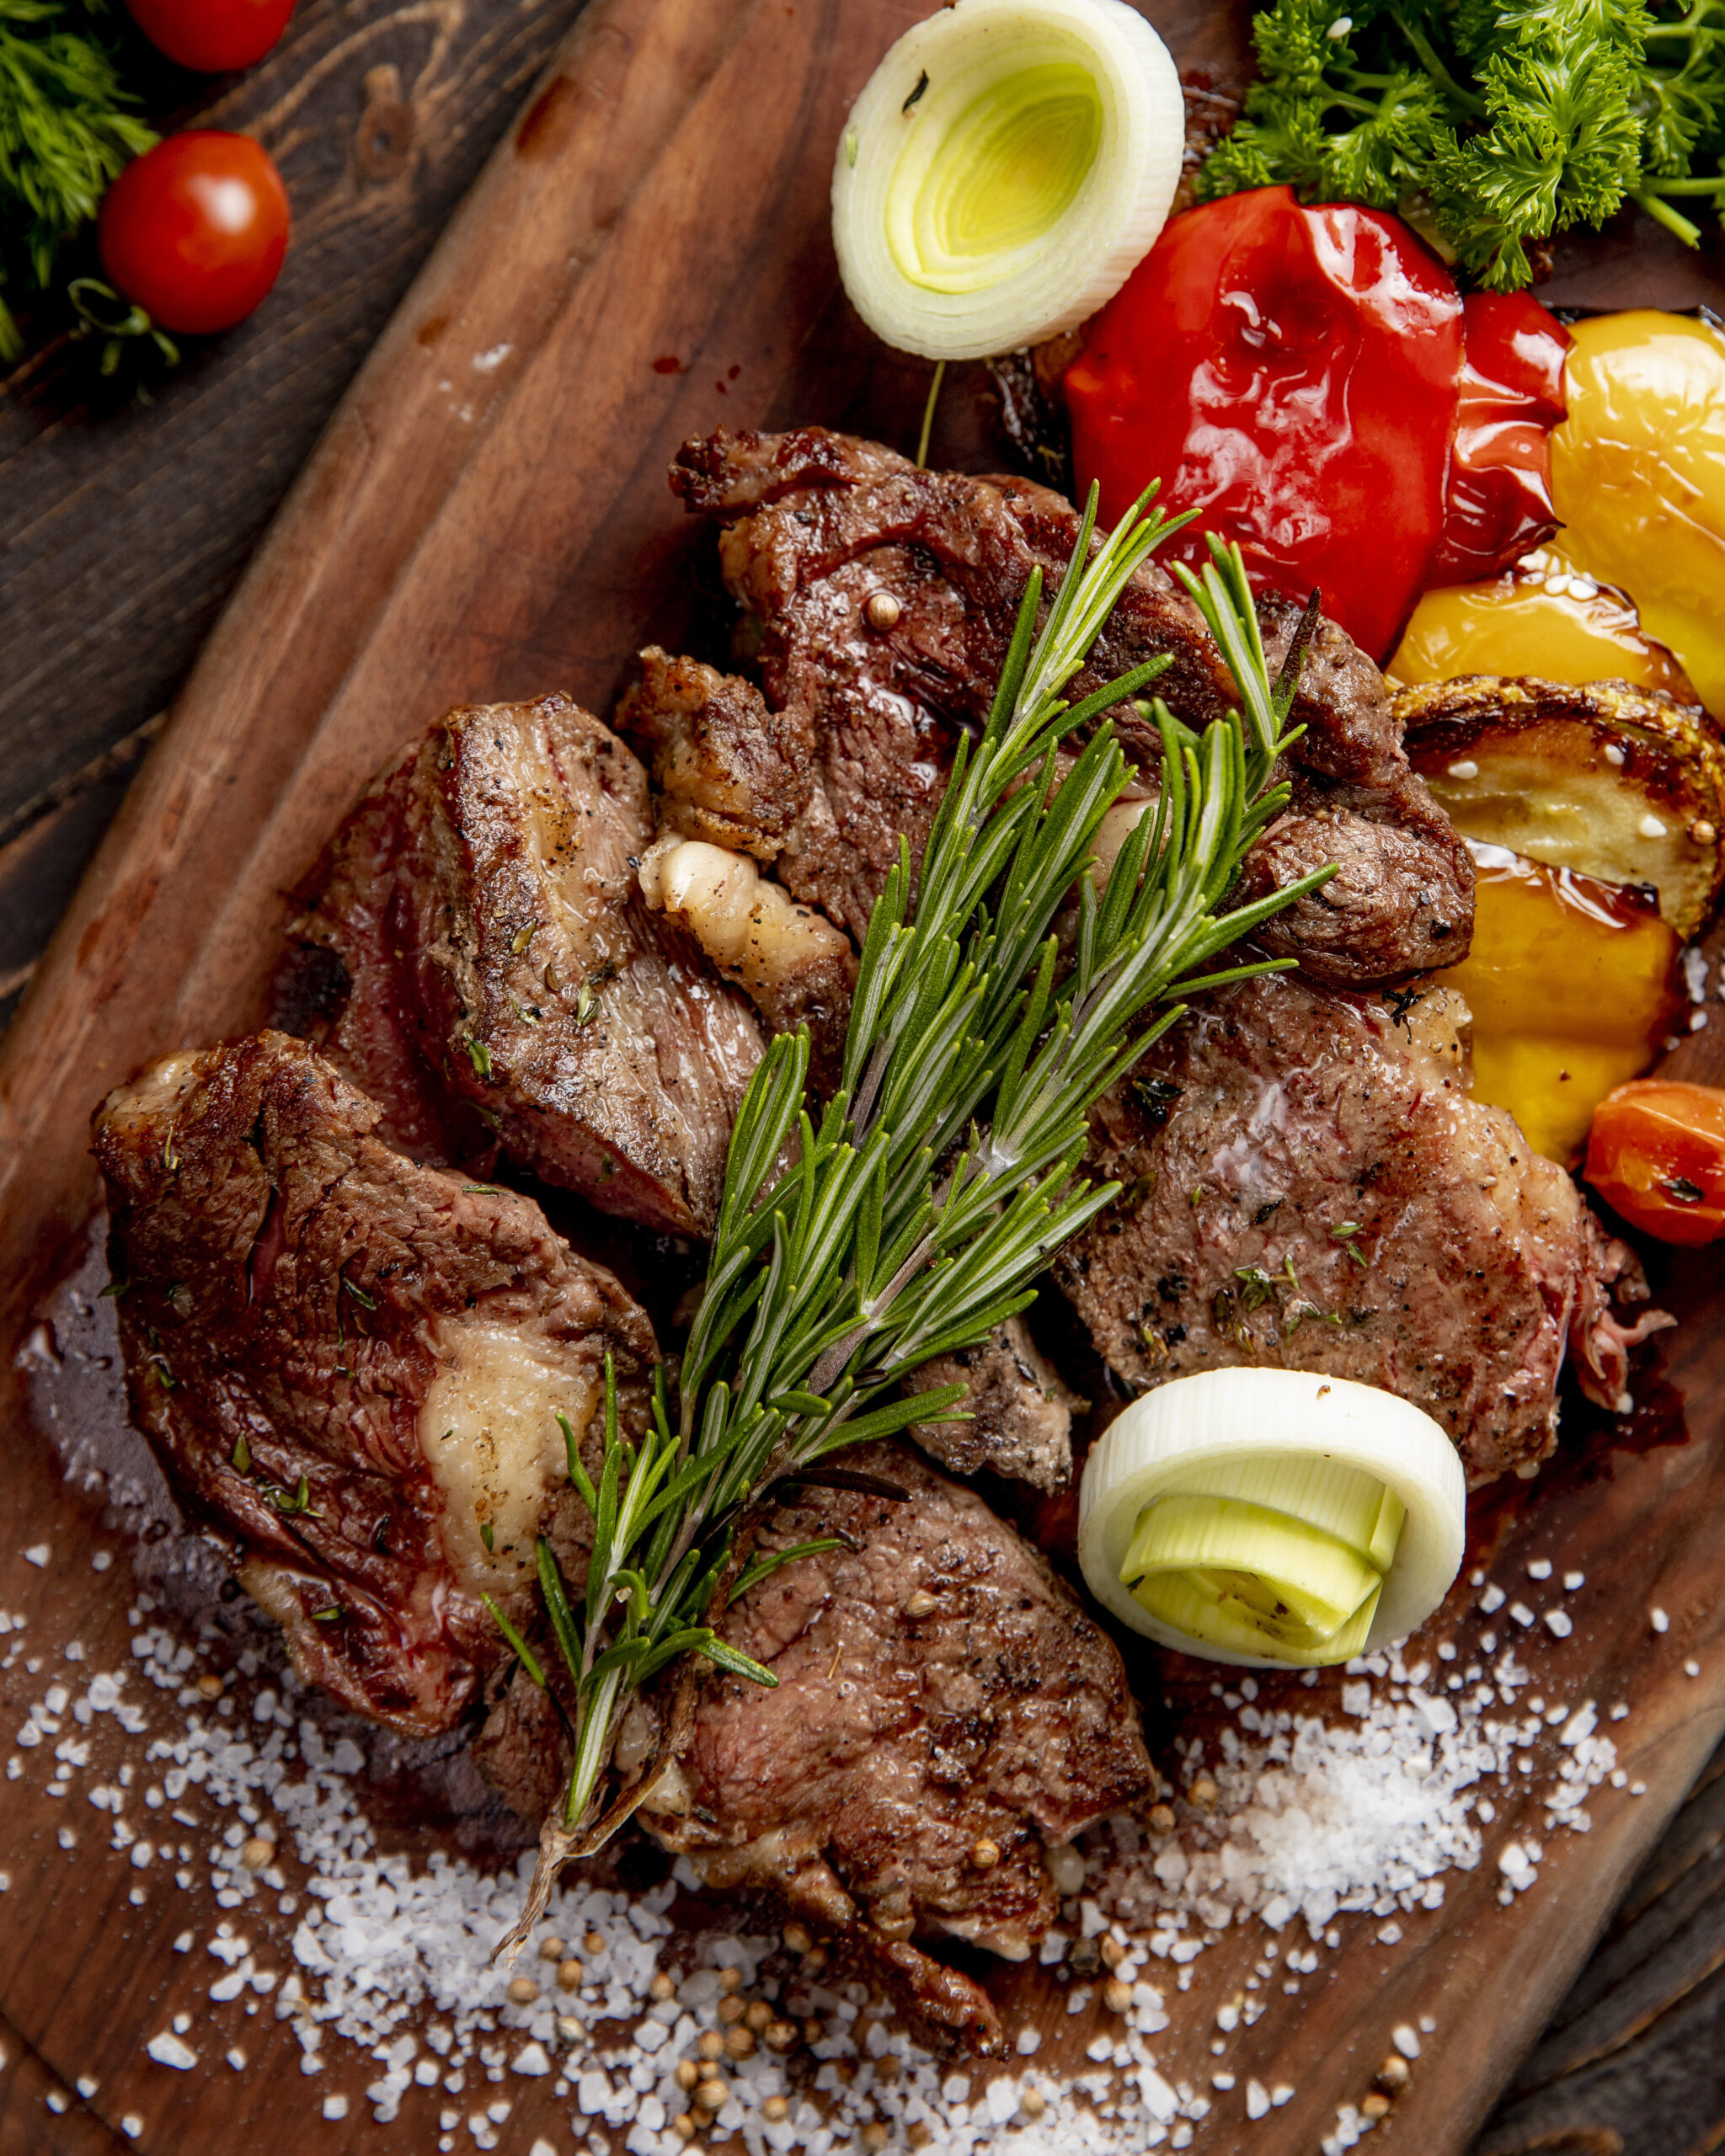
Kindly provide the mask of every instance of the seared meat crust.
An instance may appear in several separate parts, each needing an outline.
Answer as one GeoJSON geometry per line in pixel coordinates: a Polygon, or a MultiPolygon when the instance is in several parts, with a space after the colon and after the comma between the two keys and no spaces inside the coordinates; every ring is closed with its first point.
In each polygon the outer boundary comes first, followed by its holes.
{"type": "Polygon", "coordinates": [[[765,865],[774,860],[812,798],[813,777],[809,744],[793,715],[772,711],[753,685],[692,659],[672,657],[656,646],[639,654],[638,677],[626,691],[614,716],[619,730],[649,750],[660,830],[750,853],[765,865]]]}
{"type": "Polygon", "coordinates": [[[478,1597],[486,1591],[526,1616],[536,1531],[576,1556],[585,1520],[562,1474],[557,1406],[585,1430],[601,1390],[607,1349],[633,1396],[656,1352],[649,1321],[608,1272],[572,1254],[529,1200],[409,1161],[373,1135],[380,1113],[303,1043],[268,1033],[228,1048],[168,1057],[109,1097],[95,1116],[95,1153],[109,1186],[113,1270],[131,1411],[183,1504],[225,1550],[254,1597],[283,1625],[297,1668],[350,1707],[413,1734],[449,1729],[470,1704],[502,1641],[478,1597]]]}
{"type": "Polygon", "coordinates": [[[645,771],[622,741],[566,697],[553,696],[531,704],[468,707],[449,713],[362,800],[324,857],[296,937],[340,956],[355,985],[328,1047],[340,1067],[390,1111],[389,1134],[436,1158],[451,1158],[439,1135],[460,1115],[494,1134],[509,1155],[605,1209],[676,1234],[705,1233],[716,1209],[732,1117],[762,1046],[754,1014],[674,924],[648,910],[636,885],[636,866],[654,838],[645,771]],[[394,1111],[404,1098],[433,1104],[397,1127],[394,1111]]]}
{"type": "Polygon", "coordinates": [[[1156,1784],[1119,1652],[1039,1556],[976,1497],[897,1445],[875,1445],[844,1455],[843,1463],[906,1490],[909,1501],[812,1488],[778,1505],[758,1539],[761,1552],[835,1534],[846,1546],[790,1564],[745,1596],[727,1620],[726,1636],[766,1664],[780,1681],[773,1691],[715,1673],[708,1676],[676,1796],[642,1810],[644,1822],[716,1885],[770,1892],[788,1910],[896,1963],[935,2019],[970,2020],[985,2036],[996,2032],[988,2002],[949,1970],[931,1993],[911,1939],[945,1934],[1022,1960],[1058,1912],[1044,1853],[1156,1784]]]}
{"type": "MultiPolygon", "coordinates": [[[[809,428],[777,436],[719,434],[684,445],[670,478],[689,509],[720,520],[724,576],[759,634],[756,660],[768,707],[795,721],[820,782],[779,857],[777,873],[798,898],[822,906],[859,937],[903,833],[918,854],[943,787],[956,730],[985,717],[1031,568],[1056,586],[1076,536],[1077,516],[1064,499],[1026,480],[921,471],[878,445],[809,428]],[[898,602],[893,626],[872,628],[864,608],[877,593],[898,602]]],[[[1471,863],[1407,760],[1381,675],[1338,627],[1323,622],[1309,653],[1295,715],[1308,730],[1289,758],[1296,798],[1247,868],[1254,890],[1339,858],[1343,875],[1279,917],[1264,940],[1325,981],[1370,984],[1454,961],[1465,953],[1471,928],[1471,863]]],[[[1078,696],[1151,655],[1171,659],[1156,689],[1191,724],[1207,725],[1232,702],[1231,686],[1200,616],[1165,572],[1151,563],[1135,575],[1072,694],[1078,696]]],[[[1160,761],[1159,737],[1127,708],[1115,715],[1124,745],[1147,769],[1160,761]]],[[[1280,664],[1296,615],[1284,600],[1260,608],[1272,664],[1280,664]]]]}
{"type": "Polygon", "coordinates": [[[1093,1121],[1093,1170],[1127,1186],[1120,1203],[1056,1259],[1055,1273],[1112,1369],[1139,1388],[1197,1369],[1248,1363],[1321,1370],[1381,1386],[1418,1404],[1451,1433],[1474,1483],[1548,1454],[1556,1442],[1556,1381],[1567,1351],[1593,1396],[1621,1406],[1626,1345],[1661,1319],[1626,1326],[1610,1303],[1646,1299],[1633,1257],[1601,1232],[1567,1174],[1530,1150],[1510,1116],[1467,1095],[1459,998],[1439,990],[1412,1001],[1324,993],[1284,974],[1216,991],[1156,1049],[1135,1078],[1103,1100],[1093,1121]]]}
{"type": "Polygon", "coordinates": [[[921,1366],[907,1383],[910,1390],[925,1391],[959,1383],[968,1395],[958,1406],[971,1420],[911,1424],[911,1433],[925,1451],[955,1474],[969,1475],[985,1469],[1051,1492],[1065,1488],[1071,1475],[1071,1428],[1074,1409],[1083,1406],[1037,1347],[1022,1315],[1008,1319],[977,1347],[943,1356],[921,1366]]]}

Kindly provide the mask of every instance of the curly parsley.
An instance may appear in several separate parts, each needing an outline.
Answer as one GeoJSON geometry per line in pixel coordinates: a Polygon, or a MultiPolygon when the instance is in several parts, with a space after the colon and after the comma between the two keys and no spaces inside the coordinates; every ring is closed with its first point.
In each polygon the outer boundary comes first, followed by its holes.
{"type": "Polygon", "coordinates": [[[1279,0],[1253,24],[1260,77],[1247,94],[1243,118],[1204,164],[1197,190],[1205,200],[1258,185],[1288,183],[1306,200],[1352,200],[1403,213],[1487,289],[1514,291],[1531,280],[1530,244],[1576,225],[1599,226],[1631,199],[1692,245],[1701,229],[1674,204],[1690,196],[1725,212],[1725,0],[1648,7],[1618,0],[1279,0]]]}

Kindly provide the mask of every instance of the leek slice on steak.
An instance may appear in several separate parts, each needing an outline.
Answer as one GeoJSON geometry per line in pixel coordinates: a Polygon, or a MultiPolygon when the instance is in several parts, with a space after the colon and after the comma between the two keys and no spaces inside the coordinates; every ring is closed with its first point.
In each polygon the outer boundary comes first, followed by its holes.
{"type": "Polygon", "coordinates": [[[1167,1645],[1225,1662],[1308,1667],[1340,1662],[1412,1630],[1440,1602],[1461,1564],[1465,1527],[1465,1484],[1459,1459],[1445,1432],[1419,1410],[1386,1391],[1311,1373],[1234,1369],[1178,1380],[1136,1401],[1103,1437],[1087,1465],[1081,1497],[1080,1557],[1090,1588],[1118,1618],[1167,1645]]]}

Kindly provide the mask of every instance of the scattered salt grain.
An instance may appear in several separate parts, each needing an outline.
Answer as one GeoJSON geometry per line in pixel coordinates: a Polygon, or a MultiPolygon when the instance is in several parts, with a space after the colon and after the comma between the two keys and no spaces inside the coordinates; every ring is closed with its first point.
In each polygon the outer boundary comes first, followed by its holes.
{"type": "Polygon", "coordinates": [[[1488,1615],[1494,1614],[1503,1604],[1507,1598],[1504,1590],[1492,1582],[1479,1597],[1478,1605],[1483,1613],[1488,1615]]]}
{"type": "Polygon", "coordinates": [[[45,1567],[51,1558],[51,1546],[45,1542],[26,1547],[22,1553],[25,1561],[38,1568],[45,1567]]]}
{"type": "Polygon", "coordinates": [[[1584,1583],[1584,1574],[1578,1570],[1565,1571],[1562,1576],[1562,1586],[1567,1592],[1573,1592],[1579,1589],[1584,1583]]]}
{"type": "Polygon", "coordinates": [[[1560,1608],[1553,1608],[1542,1613],[1543,1622],[1557,1638],[1567,1638],[1573,1631],[1573,1622],[1570,1616],[1560,1608]]]}
{"type": "Polygon", "coordinates": [[[145,2047],[147,2056],[157,2063],[181,2071],[189,2070],[197,2063],[197,2055],[173,2031],[163,2031],[150,2040],[145,2047]]]}
{"type": "Polygon", "coordinates": [[[1698,1662],[1692,1659],[1685,1660],[1684,1666],[1685,1673],[1690,1678],[1698,1678],[1701,1673],[1701,1667],[1698,1662]]]}
{"type": "Polygon", "coordinates": [[[1260,2119],[1267,2115],[1271,2107],[1268,2092],[1260,2081],[1254,2079],[1248,2081],[1247,2093],[1247,2110],[1248,2119],[1254,2121],[1260,2119]]]}
{"type": "Polygon", "coordinates": [[[339,2094],[324,2098],[322,2106],[322,2116],[327,2121],[335,2121],[346,2118],[349,2101],[345,2096],[339,2094]]]}
{"type": "Polygon", "coordinates": [[[1553,1568],[1551,1561],[1547,1557],[1528,1561],[1525,1568],[1528,1577],[1538,1581],[1543,1581],[1551,1577],[1553,1568]]]}
{"type": "Polygon", "coordinates": [[[1649,1611],[1649,1620],[1653,1630],[1657,1633],[1664,1634],[1669,1628],[1669,1618],[1663,1608],[1653,1606],[1649,1611]]]}

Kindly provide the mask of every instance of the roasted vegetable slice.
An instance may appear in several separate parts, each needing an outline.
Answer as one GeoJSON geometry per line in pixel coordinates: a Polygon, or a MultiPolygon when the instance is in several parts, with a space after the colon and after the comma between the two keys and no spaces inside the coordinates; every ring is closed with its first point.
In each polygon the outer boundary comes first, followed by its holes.
{"type": "Polygon", "coordinates": [[[1660,915],[1648,887],[1607,884],[1570,869],[1545,867],[1497,846],[1470,841],[1477,872],[1474,937],[1467,959],[1436,977],[1463,995],[1472,1014],[1473,1091],[1477,1098],[1513,1113],[1533,1147],[1550,1159],[1568,1163],[1584,1143],[1595,1108],[1612,1089],[1649,1068],[1670,1027],[1677,998],[1672,986],[1679,938],[1660,915]]]}
{"type": "Polygon", "coordinates": [[[1530,677],[1508,679],[1478,675],[1398,690],[1393,702],[1404,723],[1408,753],[1461,833],[1549,866],[1569,867],[1610,884],[1654,886],[1664,920],[1685,939],[1696,933],[1712,911],[1725,877],[1719,833],[1725,823],[1725,751],[1706,718],[1661,696],[1635,692],[1606,683],[1569,685],[1530,677]]]}
{"type": "Polygon", "coordinates": [[[1445,585],[1423,594],[1385,672],[1397,686],[1450,681],[1466,675],[1518,675],[1535,670],[1543,679],[1583,684],[1602,680],[1669,696],[1682,704],[1701,701],[1673,654],[1643,629],[1634,606],[1622,593],[1579,572],[1555,543],[1525,558],[1494,581],[1445,585]]]}

